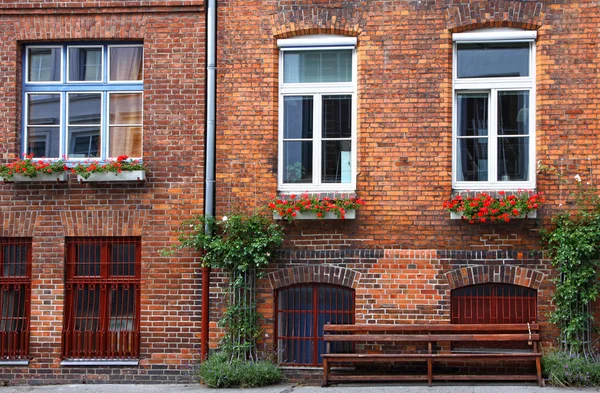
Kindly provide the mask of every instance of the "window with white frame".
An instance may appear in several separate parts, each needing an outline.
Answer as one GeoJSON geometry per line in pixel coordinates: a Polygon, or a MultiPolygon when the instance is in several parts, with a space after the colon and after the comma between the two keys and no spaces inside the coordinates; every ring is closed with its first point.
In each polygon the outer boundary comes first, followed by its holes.
{"type": "Polygon", "coordinates": [[[24,48],[23,115],[23,152],[38,158],[66,158],[70,160],[97,159],[101,160],[124,155],[134,158],[142,158],[143,51],[143,44],[55,44],[51,45],[29,45],[24,48]]]}
{"type": "Polygon", "coordinates": [[[487,29],[464,33],[453,34],[454,48],[453,79],[453,188],[458,189],[526,189],[535,187],[535,44],[536,32],[513,29],[487,29]]]}
{"type": "Polygon", "coordinates": [[[280,52],[279,103],[279,150],[278,185],[280,191],[355,191],[356,170],[356,38],[338,36],[319,35],[277,40],[280,52]]]}

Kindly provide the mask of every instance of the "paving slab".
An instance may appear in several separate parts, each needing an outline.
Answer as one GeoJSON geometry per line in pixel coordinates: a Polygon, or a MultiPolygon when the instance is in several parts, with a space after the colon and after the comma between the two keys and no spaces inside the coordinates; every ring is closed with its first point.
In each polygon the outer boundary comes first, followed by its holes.
{"type": "Polygon", "coordinates": [[[216,393],[220,392],[227,393],[543,393],[600,392],[600,388],[572,388],[550,387],[541,388],[536,385],[510,384],[438,384],[431,387],[420,384],[345,384],[323,388],[316,386],[280,385],[250,389],[212,389],[200,384],[159,384],[153,385],[143,384],[69,384],[67,385],[19,386],[0,387],[0,393],[129,393],[216,393]]]}

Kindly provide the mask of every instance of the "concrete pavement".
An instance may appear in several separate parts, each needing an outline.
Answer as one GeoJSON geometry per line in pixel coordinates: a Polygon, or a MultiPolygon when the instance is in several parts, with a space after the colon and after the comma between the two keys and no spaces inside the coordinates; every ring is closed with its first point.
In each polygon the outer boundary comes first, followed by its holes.
{"type": "Polygon", "coordinates": [[[0,393],[135,393],[266,393],[543,393],[600,392],[600,388],[569,388],[549,387],[541,388],[534,384],[448,384],[438,383],[430,388],[422,384],[345,384],[323,388],[316,386],[278,385],[260,388],[248,389],[211,389],[199,384],[158,385],[129,385],[105,384],[30,386],[0,387],[0,393]]]}

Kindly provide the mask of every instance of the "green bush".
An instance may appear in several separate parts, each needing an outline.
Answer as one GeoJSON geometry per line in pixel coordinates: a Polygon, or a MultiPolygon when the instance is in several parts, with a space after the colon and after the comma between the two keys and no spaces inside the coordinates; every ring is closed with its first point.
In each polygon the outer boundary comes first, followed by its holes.
{"type": "Polygon", "coordinates": [[[570,354],[563,352],[557,351],[546,355],[542,358],[544,374],[549,380],[550,384],[558,386],[569,386],[573,387],[592,386],[600,386],[600,362],[592,359],[588,359],[580,355],[570,354]]]}
{"type": "Polygon", "coordinates": [[[227,388],[238,387],[247,388],[260,387],[275,384],[280,382],[282,378],[281,372],[275,365],[268,361],[246,362],[238,360],[231,360],[229,355],[223,352],[213,354],[208,360],[201,364],[199,371],[199,376],[203,383],[212,388],[227,388]]]}

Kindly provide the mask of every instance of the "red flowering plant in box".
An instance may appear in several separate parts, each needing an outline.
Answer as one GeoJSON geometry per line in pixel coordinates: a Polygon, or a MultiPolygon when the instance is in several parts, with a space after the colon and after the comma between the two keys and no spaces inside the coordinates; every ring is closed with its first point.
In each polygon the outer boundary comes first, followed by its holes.
{"type": "Polygon", "coordinates": [[[443,204],[444,209],[461,215],[463,220],[467,221],[472,224],[476,223],[495,222],[509,222],[513,219],[525,216],[539,207],[543,201],[539,194],[532,191],[520,191],[515,194],[508,194],[503,191],[499,191],[495,197],[486,193],[481,193],[472,197],[464,197],[457,195],[443,204]]]}
{"type": "Polygon", "coordinates": [[[128,155],[121,155],[115,160],[110,160],[110,159],[103,163],[89,162],[80,163],[71,169],[73,173],[75,173],[86,179],[93,173],[99,173],[112,172],[116,174],[126,171],[146,170],[146,168],[142,162],[138,160],[129,160],[128,155]]]}
{"type": "Polygon", "coordinates": [[[319,195],[311,195],[305,193],[299,196],[292,194],[288,196],[274,197],[269,203],[269,207],[273,210],[275,214],[286,220],[291,221],[296,217],[298,213],[310,212],[315,214],[317,218],[323,219],[327,213],[331,212],[341,219],[345,219],[347,211],[352,210],[357,210],[366,203],[363,200],[354,196],[347,197],[339,196],[319,198],[319,195]]]}
{"type": "Polygon", "coordinates": [[[23,159],[19,158],[8,164],[0,165],[0,175],[3,179],[8,180],[18,174],[26,177],[33,178],[40,174],[52,174],[63,173],[68,169],[62,160],[51,161],[45,159],[33,160],[33,154],[23,154],[23,159]]]}

